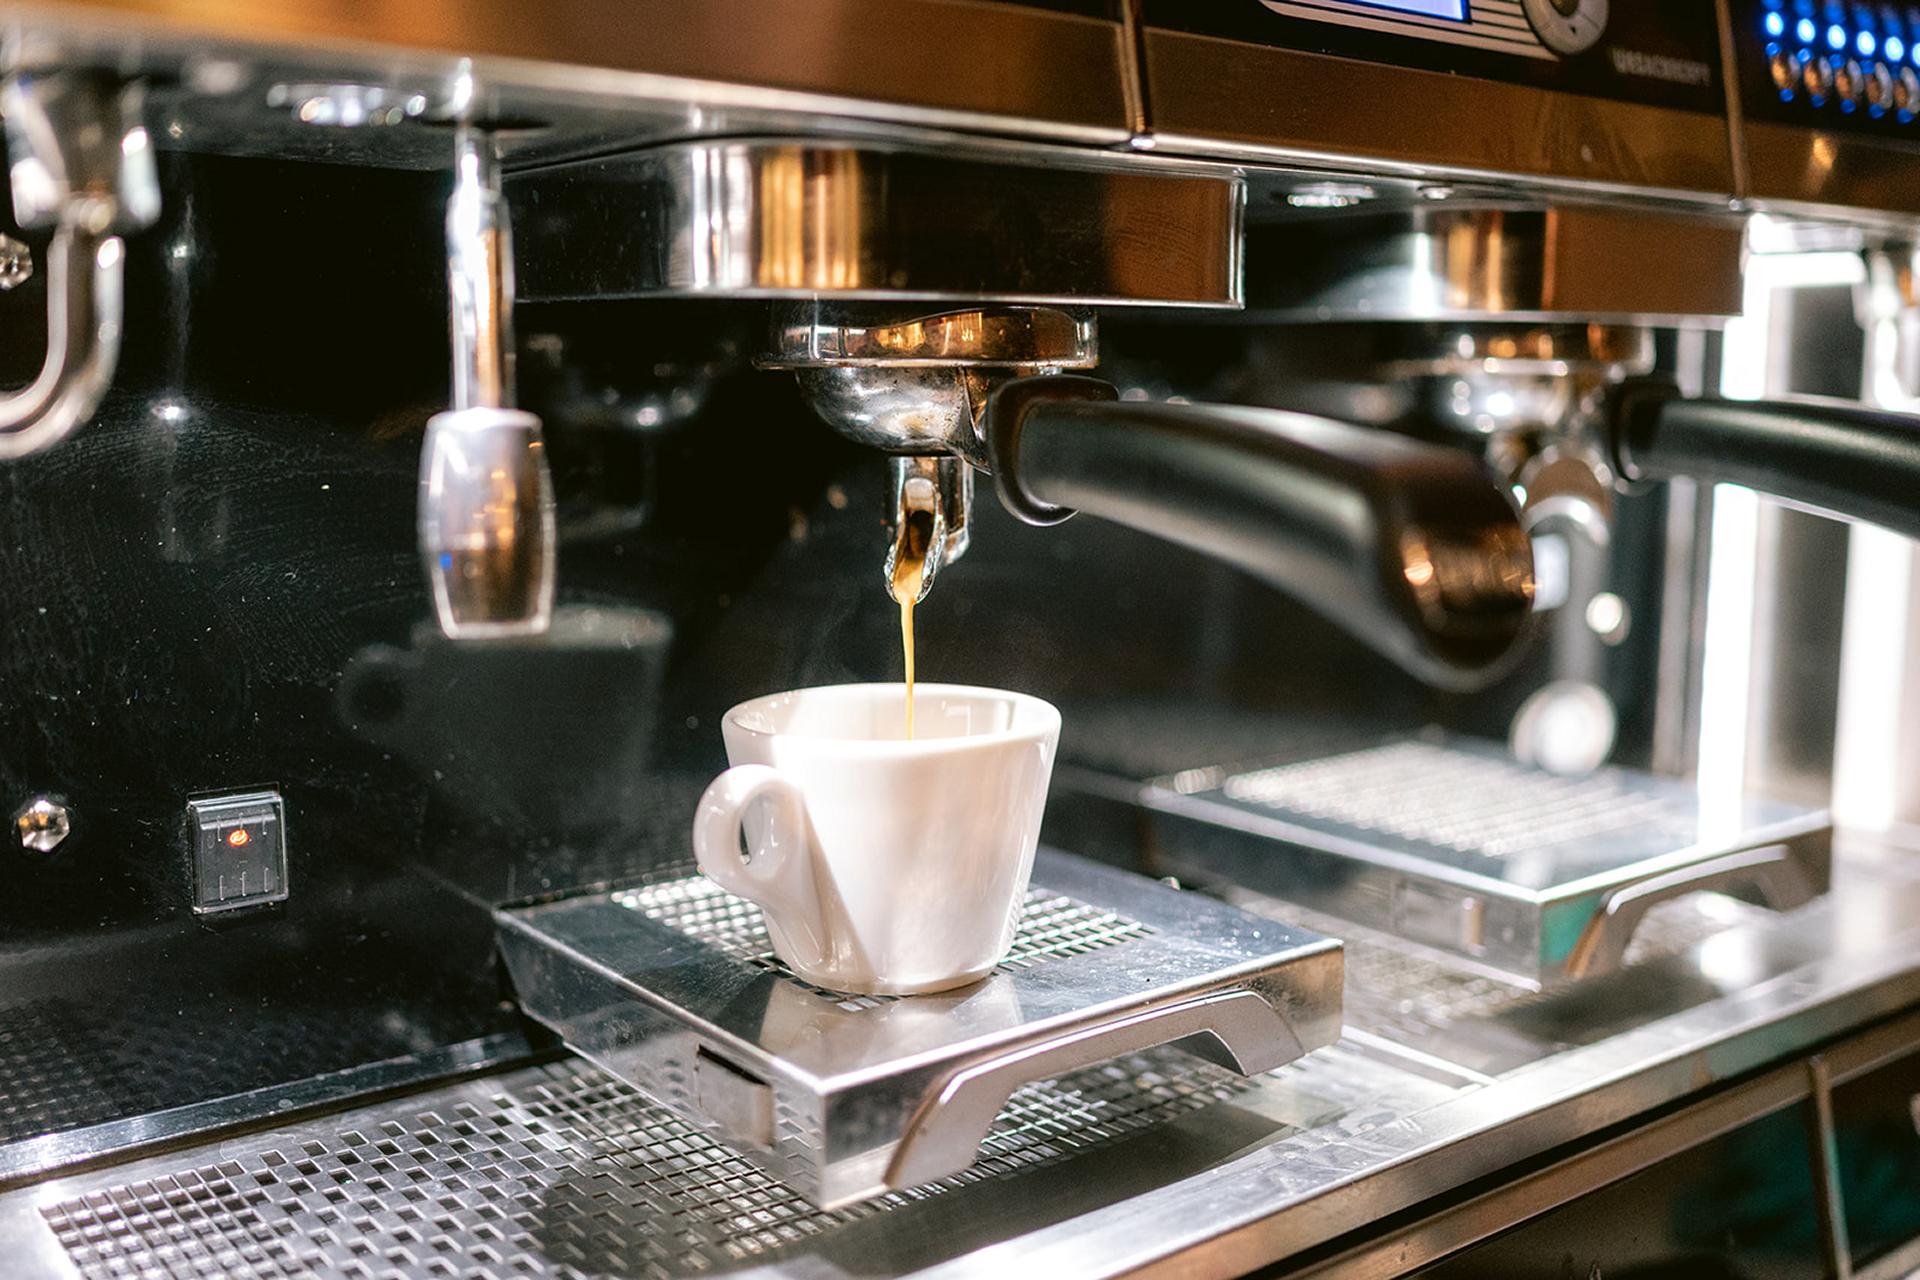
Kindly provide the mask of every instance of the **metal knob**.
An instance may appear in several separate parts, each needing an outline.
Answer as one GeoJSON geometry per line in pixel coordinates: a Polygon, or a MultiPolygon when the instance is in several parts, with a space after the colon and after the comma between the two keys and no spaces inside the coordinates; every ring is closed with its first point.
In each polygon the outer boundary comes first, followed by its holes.
{"type": "Polygon", "coordinates": [[[544,633],[551,621],[555,570],[555,540],[553,499],[538,417],[517,409],[479,406],[443,412],[429,421],[421,460],[418,536],[442,633],[457,639],[544,633]]]}

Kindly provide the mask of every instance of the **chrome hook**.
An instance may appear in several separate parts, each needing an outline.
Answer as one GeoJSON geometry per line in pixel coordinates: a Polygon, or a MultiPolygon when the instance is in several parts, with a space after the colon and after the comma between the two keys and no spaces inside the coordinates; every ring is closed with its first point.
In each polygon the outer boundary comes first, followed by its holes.
{"type": "Polygon", "coordinates": [[[141,88],[94,73],[68,72],[42,76],[16,73],[0,84],[0,114],[5,116],[14,217],[22,229],[55,229],[46,257],[48,341],[42,370],[29,386],[0,397],[0,460],[26,456],[58,443],[91,415],[112,379],[120,350],[124,248],[119,234],[149,226],[159,213],[159,194],[150,141],[140,120],[141,88]]]}

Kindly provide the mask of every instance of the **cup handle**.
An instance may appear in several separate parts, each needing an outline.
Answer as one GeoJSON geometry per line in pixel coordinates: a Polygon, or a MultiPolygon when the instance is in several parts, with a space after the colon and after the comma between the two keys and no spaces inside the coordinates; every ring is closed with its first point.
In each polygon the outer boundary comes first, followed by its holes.
{"type": "Polygon", "coordinates": [[[825,954],[825,929],[808,854],[809,826],[803,797],[797,785],[773,767],[747,763],[727,769],[708,786],[698,804],[691,837],[699,869],[731,894],[756,902],[793,941],[806,940],[815,954],[825,954]],[[749,809],[764,799],[769,819],[752,844],[750,861],[740,853],[749,809]]]}

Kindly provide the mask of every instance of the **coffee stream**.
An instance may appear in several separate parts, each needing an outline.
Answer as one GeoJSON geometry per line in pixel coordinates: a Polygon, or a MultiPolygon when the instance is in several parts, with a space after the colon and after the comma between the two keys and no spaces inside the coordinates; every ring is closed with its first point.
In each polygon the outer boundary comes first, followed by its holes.
{"type": "Polygon", "coordinates": [[[911,511],[901,522],[896,545],[891,577],[891,593],[899,606],[904,659],[906,738],[915,737],[914,724],[915,651],[913,622],[914,606],[922,590],[928,555],[931,551],[934,531],[934,514],[930,511],[911,511]]]}

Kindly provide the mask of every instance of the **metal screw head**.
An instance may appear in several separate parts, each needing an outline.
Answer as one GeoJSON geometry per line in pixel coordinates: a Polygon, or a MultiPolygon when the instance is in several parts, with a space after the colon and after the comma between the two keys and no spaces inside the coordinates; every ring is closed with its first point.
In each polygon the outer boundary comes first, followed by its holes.
{"type": "Polygon", "coordinates": [[[53,851],[65,840],[71,830],[69,812],[64,806],[45,797],[37,797],[17,812],[14,819],[15,830],[21,844],[25,848],[44,853],[53,851]]]}
{"type": "Polygon", "coordinates": [[[0,291],[10,290],[27,281],[33,275],[34,265],[29,245],[0,233],[0,291]]]}

